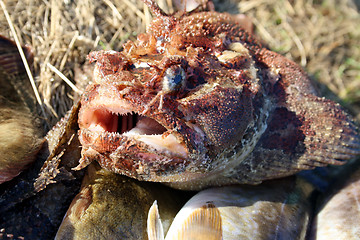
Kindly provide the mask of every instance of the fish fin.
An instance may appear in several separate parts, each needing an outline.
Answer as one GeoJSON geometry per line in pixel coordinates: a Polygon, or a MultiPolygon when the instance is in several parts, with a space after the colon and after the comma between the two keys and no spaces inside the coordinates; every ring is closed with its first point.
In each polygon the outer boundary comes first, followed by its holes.
{"type": "MultiPolygon", "coordinates": [[[[70,170],[78,171],[83,169],[88,166],[92,161],[93,163],[93,159],[92,159],[88,157],[83,157],[79,160],[79,164],[75,167],[74,167],[70,170]]],[[[95,152],[98,154],[100,153],[95,152]]]]}
{"type": "Polygon", "coordinates": [[[273,73],[277,74],[269,83],[269,94],[273,101],[274,108],[269,115],[266,129],[251,154],[228,174],[235,181],[243,183],[259,183],[263,180],[291,175],[300,171],[325,166],[329,164],[340,165],[360,154],[360,138],[358,129],[350,117],[344,111],[340,105],[324,98],[319,97],[309,78],[302,68],[292,61],[278,54],[262,48],[257,54],[260,64],[266,65],[273,73]]]}
{"type": "Polygon", "coordinates": [[[261,182],[261,180],[291,175],[302,170],[306,170],[326,166],[330,164],[337,165],[342,165],[348,160],[360,155],[360,138],[357,126],[353,123],[351,119],[342,109],[340,105],[326,99],[315,96],[311,94],[300,94],[296,100],[290,98],[287,106],[277,106],[272,113],[266,130],[260,139],[253,151],[235,170],[238,175],[233,175],[234,178],[239,179],[243,178],[250,183],[257,182],[261,182]]]}
{"type": "Polygon", "coordinates": [[[150,207],[147,220],[147,227],[148,239],[151,240],[164,240],[164,235],[163,228],[158,209],[157,201],[155,200],[151,207],[150,207]]]}
{"type": "Polygon", "coordinates": [[[170,235],[171,239],[185,239],[208,240],[222,240],[222,223],[221,214],[214,204],[210,202],[200,208],[195,209],[187,218],[184,222],[180,228],[178,228],[176,233],[168,233],[166,238],[167,240],[170,235]]]}
{"type": "Polygon", "coordinates": [[[276,53],[266,50],[261,50],[261,56],[265,64],[279,72],[279,77],[272,87],[273,96],[276,106],[272,114],[272,118],[262,140],[261,144],[264,148],[277,149],[283,149],[286,153],[301,154],[299,161],[294,161],[297,169],[304,169],[331,164],[342,165],[344,161],[352,158],[357,155],[360,155],[360,141],[359,132],[357,127],[352,120],[343,110],[340,105],[324,98],[318,97],[316,91],[312,85],[307,75],[302,68],[290,60],[276,53]]]}
{"type": "Polygon", "coordinates": [[[61,174],[60,168],[64,166],[68,172],[66,175],[62,175],[63,177],[72,175],[71,169],[73,166],[73,161],[81,158],[77,133],[79,129],[77,122],[78,113],[80,106],[80,102],[74,104],[74,105],[67,115],[50,130],[46,136],[46,142],[48,145],[49,156],[43,165],[34,184],[35,189],[37,192],[45,189],[47,185],[48,185],[57,181],[55,179],[60,172],[61,174]]]}
{"type": "Polygon", "coordinates": [[[305,149],[304,153],[297,163],[297,167],[300,169],[305,169],[320,166],[325,166],[329,164],[340,165],[344,164],[348,160],[360,155],[360,140],[359,129],[352,120],[351,117],[344,112],[340,105],[324,98],[320,98],[312,95],[305,95],[305,104],[294,104],[288,108],[296,113],[302,121],[302,126],[299,128],[304,136],[305,137],[303,142],[305,149]]]}

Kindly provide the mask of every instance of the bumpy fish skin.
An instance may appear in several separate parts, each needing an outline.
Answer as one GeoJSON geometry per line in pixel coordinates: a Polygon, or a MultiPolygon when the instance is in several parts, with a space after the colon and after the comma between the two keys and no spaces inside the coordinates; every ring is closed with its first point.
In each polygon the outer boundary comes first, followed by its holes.
{"type": "Polygon", "coordinates": [[[159,184],[139,182],[133,179],[113,173],[101,168],[96,164],[91,164],[88,168],[87,172],[84,178],[81,191],[74,199],[69,208],[59,229],[55,238],[56,240],[77,239],[147,239],[146,227],[147,213],[153,201],[157,198],[162,207],[161,211],[166,232],[174,217],[186,200],[181,200],[185,195],[182,193],[166,187],[159,184]]]}
{"type": "Polygon", "coordinates": [[[167,15],[151,0],[145,1],[156,17],[145,34],[140,34],[135,42],[125,43],[123,52],[107,51],[94,52],[89,55],[90,62],[96,62],[92,84],[88,86],[82,98],[79,115],[80,139],[82,146],[82,156],[78,170],[95,159],[106,169],[141,180],[163,182],[180,189],[200,189],[204,187],[235,183],[257,184],[264,180],[287,176],[302,170],[330,164],[340,164],[360,153],[360,143],[357,127],[339,105],[318,96],[307,75],[298,65],[282,56],[265,48],[241,27],[234,16],[224,13],[197,11],[167,15]]]}
{"type": "Polygon", "coordinates": [[[201,191],[190,199],[179,212],[171,225],[165,238],[173,240],[182,239],[221,239],[225,240],[240,239],[305,239],[306,234],[309,225],[312,212],[312,208],[310,200],[313,188],[310,184],[302,180],[292,177],[287,179],[275,180],[256,186],[247,186],[237,185],[206,189],[201,191]]]}
{"type": "Polygon", "coordinates": [[[349,175],[349,171],[347,170],[341,175],[342,179],[338,179],[341,183],[329,190],[325,195],[318,207],[316,216],[312,224],[312,229],[308,240],[337,239],[345,239],[354,240],[360,238],[360,229],[359,225],[360,219],[360,210],[359,206],[360,200],[360,167],[358,164],[357,170],[353,172],[347,180],[345,180],[349,175]]]}

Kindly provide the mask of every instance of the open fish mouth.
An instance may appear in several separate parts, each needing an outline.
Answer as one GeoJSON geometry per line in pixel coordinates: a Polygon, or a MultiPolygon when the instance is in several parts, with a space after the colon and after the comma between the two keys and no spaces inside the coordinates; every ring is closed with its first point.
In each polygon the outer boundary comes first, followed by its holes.
{"type": "Polygon", "coordinates": [[[105,132],[114,133],[119,135],[123,134],[128,135],[161,135],[166,132],[166,128],[153,119],[145,116],[142,116],[134,112],[129,112],[122,114],[118,112],[114,112],[110,109],[103,108],[99,108],[87,114],[89,119],[86,120],[91,124],[86,129],[95,132],[105,132]]]}
{"type": "Polygon", "coordinates": [[[102,100],[93,102],[80,111],[79,116],[79,123],[82,134],[81,139],[83,147],[89,147],[100,153],[114,151],[120,147],[124,148],[123,144],[127,141],[137,142],[142,145],[146,144],[149,149],[157,154],[165,155],[168,157],[187,158],[188,152],[184,143],[181,143],[173,133],[153,118],[145,114],[136,111],[123,100],[119,100],[114,103],[106,105],[100,102],[111,102],[105,101],[102,96],[102,100]]]}

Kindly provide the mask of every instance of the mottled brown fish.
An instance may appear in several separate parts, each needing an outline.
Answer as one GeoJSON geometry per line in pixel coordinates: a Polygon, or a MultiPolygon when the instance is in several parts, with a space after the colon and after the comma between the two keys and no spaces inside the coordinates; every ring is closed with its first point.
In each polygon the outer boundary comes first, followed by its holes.
{"type": "Polygon", "coordinates": [[[79,191],[84,171],[71,171],[71,168],[75,167],[80,157],[80,151],[78,138],[76,134],[77,128],[77,104],[72,109],[71,114],[66,115],[45,137],[45,141],[34,162],[30,167],[12,180],[0,185],[0,230],[4,229],[5,233],[9,234],[14,237],[13,239],[21,238],[30,239],[53,239],[62,220],[70,204],[74,197],[79,191]]]}
{"type": "Polygon", "coordinates": [[[79,239],[146,239],[147,235],[146,228],[147,213],[152,203],[156,199],[162,205],[161,213],[165,232],[169,228],[170,224],[186,198],[187,195],[156,183],[140,182],[130,178],[113,173],[101,168],[97,165],[92,164],[88,168],[87,172],[84,178],[81,191],[74,199],[69,208],[59,229],[55,238],[56,240],[79,239]]]}
{"type": "Polygon", "coordinates": [[[173,187],[184,189],[200,189],[206,187],[234,183],[258,184],[263,180],[287,176],[302,170],[330,164],[340,164],[360,153],[360,142],[357,128],[349,117],[338,104],[318,96],[307,75],[297,64],[280,55],[265,48],[240,26],[235,17],[226,13],[208,12],[198,8],[189,13],[178,12],[171,15],[164,13],[153,0],[144,0],[155,16],[146,33],[138,36],[137,41],[125,43],[123,52],[107,51],[94,52],[89,55],[90,61],[96,63],[92,82],[83,95],[79,114],[80,140],[82,147],[82,157],[77,170],[96,160],[106,169],[141,180],[171,183],[173,187]]]}
{"type": "MultiPolygon", "coordinates": [[[[44,139],[36,113],[35,97],[26,74],[25,69],[17,48],[14,42],[4,37],[0,37],[0,156],[0,239],[50,239],[54,237],[68,206],[80,187],[83,171],[71,172],[71,168],[75,167],[80,156],[79,142],[76,133],[78,129],[77,120],[77,105],[74,106],[72,111],[50,131],[44,139]],[[39,177],[39,171],[48,157],[49,159],[45,164],[39,177]],[[39,184],[34,183],[39,178],[39,184]],[[61,156],[61,164],[59,160],[61,156]]],[[[32,58],[31,48],[23,47],[28,62],[31,68],[32,58]]]]}

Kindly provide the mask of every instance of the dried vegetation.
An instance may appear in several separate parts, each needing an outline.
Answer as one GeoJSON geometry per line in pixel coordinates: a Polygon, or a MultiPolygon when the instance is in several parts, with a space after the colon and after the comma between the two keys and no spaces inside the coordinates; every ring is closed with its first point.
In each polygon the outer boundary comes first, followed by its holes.
{"type": "MultiPolygon", "coordinates": [[[[137,34],[145,31],[146,25],[151,21],[151,15],[140,0],[86,0],[82,1],[68,0],[59,1],[55,0],[0,0],[6,7],[21,43],[30,45],[33,49],[35,57],[33,72],[42,101],[47,120],[50,126],[57,122],[71,106],[78,93],[66,83],[64,78],[76,84],[75,70],[85,63],[87,54],[92,50],[107,49],[121,50],[122,44],[130,39],[135,39],[137,34]]],[[[255,32],[267,43],[270,48],[282,53],[305,67],[319,84],[322,93],[341,102],[360,118],[360,15],[356,0],[256,0],[215,0],[216,10],[234,13],[244,13],[252,18],[255,28],[255,32]]],[[[13,36],[1,8],[0,11],[0,34],[11,37],[13,36]]],[[[171,9],[171,0],[160,0],[160,5],[166,10],[171,9]]]]}

